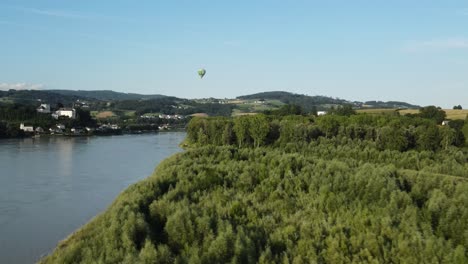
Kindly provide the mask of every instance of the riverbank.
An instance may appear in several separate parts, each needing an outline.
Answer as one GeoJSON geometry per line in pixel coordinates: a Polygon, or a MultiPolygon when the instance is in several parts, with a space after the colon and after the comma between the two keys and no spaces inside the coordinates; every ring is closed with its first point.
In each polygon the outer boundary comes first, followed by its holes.
{"type": "Polygon", "coordinates": [[[186,137],[184,132],[160,132],[148,134],[130,134],[113,136],[70,137],[58,136],[16,139],[1,139],[0,144],[0,223],[0,263],[13,263],[18,264],[35,263],[41,256],[55,248],[58,242],[108,208],[116,197],[130,185],[148,177],[161,160],[181,150],[177,145],[186,137]]]}

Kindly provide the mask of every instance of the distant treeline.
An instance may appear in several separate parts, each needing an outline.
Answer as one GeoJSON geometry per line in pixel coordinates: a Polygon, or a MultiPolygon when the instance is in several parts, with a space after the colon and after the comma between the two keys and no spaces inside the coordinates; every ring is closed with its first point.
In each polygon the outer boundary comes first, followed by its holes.
{"type": "Polygon", "coordinates": [[[163,97],[163,98],[143,100],[126,100],[113,102],[110,107],[117,109],[134,109],[137,115],[141,115],[147,113],[156,113],[173,114],[188,115],[196,113],[205,113],[211,116],[230,116],[232,113],[233,106],[228,104],[208,103],[198,103],[192,100],[178,99],[179,100],[169,97],[163,97]]]}
{"type": "Polygon", "coordinates": [[[281,147],[293,142],[303,142],[307,144],[322,137],[329,138],[343,138],[351,140],[363,140],[371,142],[380,150],[391,150],[406,151],[410,150],[431,151],[445,150],[451,147],[459,147],[465,144],[465,139],[468,134],[468,124],[462,120],[452,120],[445,126],[440,125],[433,119],[423,118],[419,116],[377,115],[379,116],[362,114],[345,116],[332,114],[318,117],[310,116],[271,116],[259,114],[251,116],[243,116],[235,118],[193,118],[187,128],[187,142],[191,144],[202,145],[210,144],[219,146],[223,145],[252,146],[256,147],[269,145],[281,147]]]}

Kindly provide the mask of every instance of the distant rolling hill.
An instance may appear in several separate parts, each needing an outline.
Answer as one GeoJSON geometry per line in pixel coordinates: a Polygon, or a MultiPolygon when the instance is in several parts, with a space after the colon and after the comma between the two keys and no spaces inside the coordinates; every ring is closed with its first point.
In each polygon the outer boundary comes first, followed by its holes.
{"type": "Polygon", "coordinates": [[[6,91],[0,91],[0,103],[9,103],[32,104],[36,105],[40,103],[48,103],[52,105],[55,105],[59,103],[66,105],[71,105],[79,100],[80,101],[85,101],[91,103],[95,102],[122,101],[131,101],[148,100],[167,99],[176,100],[177,98],[157,94],[147,95],[132,93],[125,93],[108,90],[32,90],[12,90],[14,89],[6,91]]]}
{"type": "Polygon", "coordinates": [[[50,104],[55,105],[59,103],[66,105],[70,105],[78,100],[93,101],[97,100],[83,96],[75,95],[67,95],[45,90],[10,90],[8,91],[0,91],[0,102],[9,103],[31,104],[36,105],[40,104],[41,102],[50,104]]]}
{"type": "Polygon", "coordinates": [[[157,99],[169,96],[167,96],[156,94],[150,95],[146,95],[134,93],[127,93],[117,92],[110,90],[45,90],[55,93],[62,94],[60,95],[76,96],[90,98],[98,100],[106,101],[129,100],[152,99],[157,99]]]}
{"type": "MultiPolygon", "coordinates": [[[[108,90],[11,90],[7,91],[0,91],[0,103],[17,103],[37,105],[41,103],[48,103],[52,105],[56,105],[60,103],[67,106],[71,106],[78,101],[86,101],[94,109],[99,109],[103,108],[105,102],[113,101],[113,107],[129,110],[144,109],[154,111],[159,110],[163,105],[167,111],[180,108],[195,107],[201,111],[204,109],[209,112],[213,112],[209,108],[217,108],[218,100],[200,103],[196,100],[183,99],[174,97],[156,94],[148,95],[133,93],[125,93],[108,90]]],[[[236,97],[241,100],[254,100],[259,99],[272,100],[276,100],[286,104],[293,104],[301,106],[307,113],[315,109],[320,110],[325,110],[339,105],[350,104],[357,108],[371,109],[382,108],[417,109],[419,106],[403,102],[390,101],[388,102],[376,101],[358,102],[324,96],[312,96],[281,91],[266,92],[236,97]]],[[[227,108],[224,114],[229,112],[227,108]]],[[[216,109],[215,113],[219,113],[216,109]]]]}
{"type": "Polygon", "coordinates": [[[362,104],[363,109],[364,107],[377,108],[401,108],[416,109],[421,107],[419,105],[415,105],[404,102],[396,101],[390,101],[386,102],[378,101],[367,101],[362,104]]]}
{"type": "Polygon", "coordinates": [[[300,106],[307,110],[314,106],[321,108],[328,108],[332,106],[342,105],[346,104],[350,104],[356,107],[373,108],[419,108],[420,106],[407,103],[403,102],[391,101],[386,102],[378,101],[370,101],[364,102],[352,101],[324,96],[313,96],[298,94],[282,91],[274,91],[270,92],[265,92],[248,95],[240,96],[236,98],[244,100],[260,99],[273,100],[278,100],[284,103],[289,104],[295,104],[300,106]]]}
{"type": "Polygon", "coordinates": [[[250,95],[246,95],[237,97],[237,98],[242,99],[269,99],[278,100],[282,101],[286,103],[297,101],[308,101],[319,104],[338,104],[349,103],[349,101],[341,99],[336,99],[331,97],[321,96],[310,96],[301,94],[297,94],[283,91],[275,91],[271,92],[266,92],[258,93],[250,95]]]}

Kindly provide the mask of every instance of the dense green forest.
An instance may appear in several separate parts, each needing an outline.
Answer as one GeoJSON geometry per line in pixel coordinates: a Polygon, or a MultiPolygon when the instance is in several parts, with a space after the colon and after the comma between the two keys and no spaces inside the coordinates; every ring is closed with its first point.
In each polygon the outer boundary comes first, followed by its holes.
{"type": "Polygon", "coordinates": [[[186,141],[187,150],[168,159],[159,165],[152,176],[130,187],[119,196],[109,208],[60,244],[42,263],[467,263],[468,235],[468,157],[465,145],[467,122],[444,127],[437,125],[433,119],[416,116],[386,116],[354,115],[344,116],[335,114],[321,117],[303,116],[259,115],[234,118],[194,118],[189,124],[186,141]]]}

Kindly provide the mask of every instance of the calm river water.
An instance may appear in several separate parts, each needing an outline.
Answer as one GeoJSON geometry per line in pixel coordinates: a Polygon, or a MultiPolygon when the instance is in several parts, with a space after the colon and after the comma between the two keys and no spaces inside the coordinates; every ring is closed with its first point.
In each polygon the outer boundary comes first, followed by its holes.
{"type": "Polygon", "coordinates": [[[97,214],[107,208],[120,192],[130,185],[150,175],[159,162],[180,150],[178,145],[186,136],[182,131],[156,134],[79,138],[55,137],[46,137],[35,139],[0,140],[0,263],[34,263],[42,255],[52,250],[59,241],[84,224],[97,214]]]}

